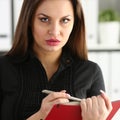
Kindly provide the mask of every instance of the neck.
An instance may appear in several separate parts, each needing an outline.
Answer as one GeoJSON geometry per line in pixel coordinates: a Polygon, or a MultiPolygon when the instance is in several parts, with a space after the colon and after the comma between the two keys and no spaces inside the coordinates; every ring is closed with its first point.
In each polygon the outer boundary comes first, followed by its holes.
{"type": "Polygon", "coordinates": [[[48,79],[49,81],[52,76],[57,70],[59,65],[61,53],[63,51],[59,50],[61,51],[51,52],[46,52],[48,53],[44,52],[37,54],[36,55],[41,62],[46,72],[48,79]]]}
{"type": "Polygon", "coordinates": [[[54,52],[45,52],[37,53],[37,56],[39,60],[40,60],[43,65],[45,64],[49,64],[47,65],[51,64],[52,65],[58,63],[59,60],[61,55],[61,51],[58,51],[54,52]]]}

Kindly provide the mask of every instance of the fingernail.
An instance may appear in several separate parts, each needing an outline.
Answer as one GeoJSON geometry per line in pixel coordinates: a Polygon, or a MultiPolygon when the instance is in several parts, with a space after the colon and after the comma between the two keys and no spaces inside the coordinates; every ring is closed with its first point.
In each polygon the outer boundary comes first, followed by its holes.
{"type": "Polygon", "coordinates": [[[66,93],[67,97],[71,97],[69,96],[71,95],[67,94],[66,93]]]}
{"type": "Polygon", "coordinates": [[[106,93],[102,90],[99,91],[104,94],[106,93]]]}
{"type": "Polygon", "coordinates": [[[59,91],[65,93],[66,93],[66,90],[61,90],[63,91],[59,91]]]}

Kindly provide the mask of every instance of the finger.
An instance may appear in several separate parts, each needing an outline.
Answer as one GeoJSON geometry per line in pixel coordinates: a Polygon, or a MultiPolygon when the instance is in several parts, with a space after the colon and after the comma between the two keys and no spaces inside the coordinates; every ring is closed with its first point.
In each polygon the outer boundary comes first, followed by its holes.
{"type": "Polygon", "coordinates": [[[104,99],[107,109],[111,111],[112,109],[112,105],[110,100],[106,94],[103,90],[100,90],[102,98],[104,99]]]}
{"type": "Polygon", "coordinates": [[[86,100],[85,99],[81,99],[80,105],[81,107],[82,113],[82,117],[85,117],[86,113],[87,105],[86,104],[86,100]]]}
{"type": "Polygon", "coordinates": [[[98,103],[99,109],[98,110],[100,115],[102,116],[103,115],[104,116],[108,110],[107,110],[104,99],[99,95],[100,96],[97,96],[98,103]]]}
{"type": "Polygon", "coordinates": [[[64,98],[58,98],[60,99],[56,99],[53,101],[49,103],[52,105],[52,106],[56,104],[64,104],[69,102],[69,100],[64,98]]]}
{"type": "Polygon", "coordinates": [[[66,93],[66,90],[61,90],[60,92],[66,93]]]}
{"type": "Polygon", "coordinates": [[[87,111],[91,111],[92,109],[92,102],[91,98],[88,98],[86,99],[87,111]]]}
{"type": "Polygon", "coordinates": [[[109,114],[111,110],[107,108],[105,102],[104,98],[100,95],[98,96],[97,96],[99,107],[99,114],[100,114],[102,119],[108,118],[107,117],[109,114]]]}
{"type": "Polygon", "coordinates": [[[53,92],[47,96],[44,100],[45,101],[46,101],[50,102],[56,100],[54,99],[63,98],[69,98],[69,95],[63,92],[53,92]]]}
{"type": "Polygon", "coordinates": [[[80,104],[83,109],[86,110],[86,106],[87,108],[86,104],[86,100],[85,99],[81,99],[81,100],[80,104]]]}
{"type": "Polygon", "coordinates": [[[95,119],[99,117],[99,109],[98,111],[99,108],[98,101],[96,96],[94,96],[90,99],[92,99],[92,108],[91,112],[94,117],[95,117],[95,119]]]}
{"type": "Polygon", "coordinates": [[[97,110],[98,108],[98,101],[96,96],[94,96],[90,99],[92,99],[92,106],[93,110],[97,110]]]}
{"type": "Polygon", "coordinates": [[[101,108],[106,108],[105,102],[103,98],[99,95],[98,97],[97,95],[98,104],[100,107],[101,108]]]}

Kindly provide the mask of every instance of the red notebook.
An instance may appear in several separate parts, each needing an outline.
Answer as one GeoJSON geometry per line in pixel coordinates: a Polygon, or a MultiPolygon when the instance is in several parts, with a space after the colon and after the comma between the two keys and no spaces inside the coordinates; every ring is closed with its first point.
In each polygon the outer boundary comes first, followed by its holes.
{"type": "MultiPolygon", "coordinates": [[[[81,114],[79,113],[81,113],[81,109],[79,105],[77,104],[79,103],[74,102],[73,101],[71,105],[71,103],[69,104],[65,104],[55,105],[52,109],[50,113],[48,115],[45,120],[82,120],[81,114]]],[[[113,108],[110,114],[107,119],[107,120],[111,120],[112,118],[118,110],[120,107],[120,100],[116,101],[113,101],[112,104],[113,108]]]]}

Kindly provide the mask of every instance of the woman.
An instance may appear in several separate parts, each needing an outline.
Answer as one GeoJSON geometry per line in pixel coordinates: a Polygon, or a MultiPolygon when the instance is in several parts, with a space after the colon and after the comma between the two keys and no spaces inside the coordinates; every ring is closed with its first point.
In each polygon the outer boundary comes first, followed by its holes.
{"type": "Polygon", "coordinates": [[[88,60],[87,55],[86,43],[85,38],[85,31],[84,18],[82,9],[81,5],[78,0],[24,0],[20,16],[16,30],[13,45],[10,51],[4,56],[0,58],[0,76],[1,86],[0,90],[1,94],[0,98],[1,102],[1,120],[21,120],[25,119],[30,120],[39,120],[45,119],[48,114],[54,105],[69,102],[69,97],[70,95],[78,97],[82,99],[80,104],[82,111],[82,116],[83,120],[106,120],[106,119],[112,108],[111,102],[107,96],[103,91],[105,90],[104,83],[101,71],[98,65],[88,60]],[[46,95],[41,92],[44,89],[49,89],[57,92],[46,95]],[[100,94],[100,89],[102,91],[100,94]]]}

